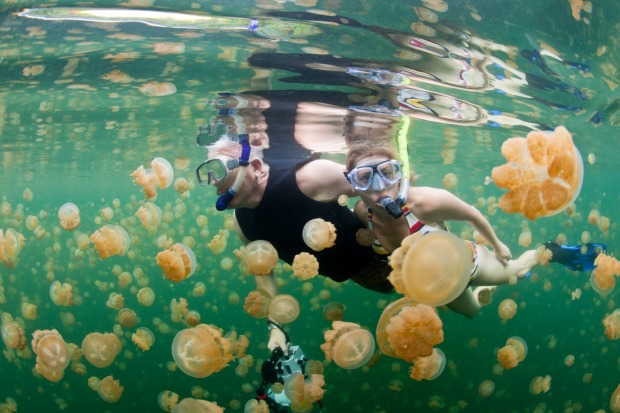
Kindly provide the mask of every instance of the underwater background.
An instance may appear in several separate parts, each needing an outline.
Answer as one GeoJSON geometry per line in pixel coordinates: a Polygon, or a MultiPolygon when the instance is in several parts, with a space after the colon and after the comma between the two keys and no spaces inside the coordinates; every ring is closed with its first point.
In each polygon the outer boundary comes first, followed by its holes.
{"type": "MultiPolygon", "coordinates": [[[[343,92],[366,106],[391,80],[356,77],[357,72],[332,69],[363,66],[393,70],[396,66],[417,69],[414,83],[440,104],[430,110],[421,98],[408,113],[412,121],[407,134],[409,161],[417,176],[416,184],[443,187],[446,174],[456,175],[449,189],[487,215],[500,238],[516,256],[525,250],[518,237],[529,228],[532,247],[564,234],[570,245],[586,239],[607,244],[609,255],[619,256],[617,224],[620,218],[618,81],[620,3],[614,0],[478,1],[256,0],[211,1],[133,0],[125,1],[0,1],[0,229],[18,231],[26,238],[13,269],[0,264],[0,311],[23,320],[28,349],[35,330],[57,329],[66,342],[79,345],[89,332],[118,332],[123,348],[111,366],[99,369],[82,359],[86,372],[67,369],[62,380],[52,383],[35,372],[35,354],[5,349],[0,364],[0,411],[12,411],[10,397],[21,411],[159,412],[158,395],[165,390],[214,402],[230,411],[241,411],[260,383],[260,362],[268,357],[266,323],[243,312],[244,297],[255,288],[253,279],[240,273],[234,251],[242,245],[231,228],[231,213],[215,211],[215,190],[198,186],[193,171],[207,153],[195,143],[199,129],[216,118],[219,93],[274,90],[343,92]],[[562,125],[569,130],[584,160],[583,186],[572,207],[556,215],[528,221],[522,214],[507,214],[497,207],[497,200],[505,191],[487,181],[493,168],[506,162],[499,149],[506,139],[562,125]],[[174,368],[170,347],[176,333],[188,326],[171,318],[171,301],[183,298],[200,316],[200,322],[248,336],[254,364],[246,373],[235,360],[220,372],[197,380],[174,368]],[[129,174],[156,157],[165,157],[174,167],[175,179],[185,178],[192,188],[184,193],[171,187],[159,191],[154,201],[165,213],[156,231],[144,230],[135,214],[146,198],[129,174]],[[182,26],[157,16],[157,24],[75,19],[75,13],[55,7],[118,8],[216,16],[182,26]],[[154,258],[170,241],[190,243],[198,261],[193,277],[174,284],[164,277],[154,258]],[[80,249],[79,234],[89,236],[104,224],[121,224],[132,238],[127,254],[101,260],[91,245],[80,249]],[[88,386],[89,377],[112,376],[125,388],[119,401],[110,405],[88,386]],[[111,293],[120,293],[138,318],[134,327],[116,327],[118,311],[105,305],[111,293]],[[56,213],[66,201],[78,205],[82,222],[73,232],[62,229],[56,213]],[[53,280],[71,284],[74,298],[71,306],[55,305],[48,291],[53,280]],[[147,352],[136,347],[130,337],[141,325],[154,331],[155,342],[147,352]],[[431,40],[442,35],[450,51],[402,41],[406,34],[431,40]],[[156,299],[149,308],[138,303],[137,289],[152,287],[156,299]],[[227,240],[224,250],[214,252],[208,245],[218,232],[227,240]],[[300,61],[319,71],[296,80],[300,61]],[[466,71],[446,70],[442,62],[467,62],[466,71]],[[29,320],[22,311],[23,303],[35,304],[37,316],[29,320]],[[292,58],[273,63],[270,53],[290,54],[292,58]],[[609,221],[588,222],[593,209],[609,221]],[[252,66],[247,58],[263,55],[260,65],[252,66]],[[226,257],[234,262],[232,269],[222,262],[226,257]],[[24,8],[44,8],[29,15],[24,8]]],[[[344,371],[333,363],[325,365],[324,411],[379,412],[439,411],[502,412],[579,412],[610,411],[610,397],[620,382],[620,343],[604,336],[603,317],[616,309],[617,289],[603,297],[590,288],[589,275],[553,263],[516,284],[498,287],[491,303],[472,320],[439,308],[446,340],[438,346],[447,356],[446,370],[435,380],[418,382],[408,378],[409,363],[383,355],[372,367],[344,371]],[[496,353],[512,335],[524,338],[528,355],[514,370],[498,370],[496,353]],[[506,297],[517,301],[516,317],[505,322],[498,315],[497,306],[506,297]],[[551,389],[538,395],[529,392],[532,379],[549,375],[551,389]],[[479,394],[479,385],[486,380],[495,383],[491,395],[479,394]]],[[[330,324],[323,316],[322,306],[333,300],[344,305],[344,320],[358,323],[374,332],[383,307],[401,296],[372,293],[350,282],[336,284],[321,277],[302,282],[282,269],[280,290],[298,298],[302,314],[287,329],[293,343],[302,347],[308,359],[325,360],[319,347],[330,324]]],[[[345,152],[332,151],[326,156],[342,161],[345,152]]],[[[468,227],[454,223],[450,230],[459,234],[468,227]]]]}

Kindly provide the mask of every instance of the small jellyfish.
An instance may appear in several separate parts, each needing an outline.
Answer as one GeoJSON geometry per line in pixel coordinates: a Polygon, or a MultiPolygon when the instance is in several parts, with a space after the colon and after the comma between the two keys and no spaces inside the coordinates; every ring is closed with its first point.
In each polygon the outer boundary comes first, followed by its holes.
{"type": "Polygon", "coordinates": [[[375,343],[373,335],[367,330],[361,328],[358,324],[340,321],[334,321],[332,324],[332,330],[327,330],[324,334],[325,343],[320,346],[324,353],[327,361],[333,361],[340,367],[344,369],[355,369],[361,367],[367,363],[373,355],[375,348],[375,343]]]}
{"type": "Polygon", "coordinates": [[[161,189],[166,189],[172,184],[174,176],[174,171],[171,164],[164,158],[160,157],[156,157],[151,162],[151,169],[146,169],[141,165],[131,174],[135,179],[135,183],[143,187],[143,190],[147,199],[154,198],[157,194],[157,186],[161,189]]]}
{"type": "Polygon", "coordinates": [[[162,214],[162,210],[155,204],[147,201],[144,205],[139,208],[135,215],[140,221],[142,226],[147,230],[154,233],[157,229],[158,226],[161,221],[162,214]]]}
{"type": "Polygon", "coordinates": [[[531,394],[536,395],[542,393],[546,393],[550,390],[551,386],[551,377],[548,375],[544,376],[536,376],[531,382],[529,388],[531,394]]]}
{"type": "Polygon", "coordinates": [[[4,232],[0,228],[0,261],[8,268],[14,268],[18,261],[18,256],[24,246],[25,239],[23,235],[11,228],[9,228],[4,232]]]}
{"type": "Polygon", "coordinates": [[[178,403],[179,396],[178,394],[168,390],[165,390],[159,393],[158,400],[159,407],[163,410],[167,412],[171,412],[175,408],[178,403]]]}
{"type": "Polygon", "coordinates": [[[50,286],[50,296],[55,305],[62,306],[70,306],[73,304],[73,300],[72,285],[67,283],[62,283],[56,279],[50,286]]]}
{"type": "Polygon", "coordinates": [[[320,218],[316,218],[307,222],[304,226],[302,233],[305,244],[313,250],[318,252],[323,250],[323,249],[332,247],[335,243],[336,239],[336,227],[331,223],[320,218]]]}
{"type": "Polygon", "coordinates": [[[128,308],[121,308],[117,315],[117,320],[120,325],[126,328],[130,328],[134,327],[137,322],[137,318],[136,313],[132,310],[128,308]]]}
{"type": "Polygon", "coordinates": [[[218,255],[222,253],[225,249],[227,245],[227,231],[221,229],[210,241],[207,246],[212,251],[214,255],[218,255]]]}
{"type": "Polygon", "coordinates": [[[620,309],[615,309],[611,314],[607,314],[604,318],[602,322],[605,328],[604,331],[605,336],[610,340],[620,340],[620,309]]]}
{"type": "Polygon", "coordinates": [[[504,370],[508,370],[517,366],[520,362],[524,360],[527,355],[528,348],[526,342],[521,337],[513,336],[508,339],[505,346],[498,351],[497,358],[504,370]]]}
{"type": "Polygon", "coordinates": [[[146,307],[150,307],[153,303],[155,299],[155,294],[153,290],[149,287],[144,287],[139,290],[138,289],[137,296],[138,302],[142,305],[146,307]]]}
{"type": "Polygon", "coordinates": [[[517,305],[515,301],[511,299],[505,299],[500,302],[498,309],[498,314],[502,320],[507,320],[511,319],[515,316],[517,309],[517,305]]]}
{"type": "Polygon", "coordinates": [[[176,243],[166,250],[162,251],[157,254],[156,260],[163,272],[165,277],[174,282],[178,282],[187,278],[193,275],[196,269],[196,259],[193,250],[184,244],[180,243],[176,243]]]}
{"type": "Polygon", "coordinates": [[[618,385],[612,394],[610,400],[610,408],[612,413],[620,413],[620,385],[618,385]]]}
{"type": "Polygon", "coordinates": [[[139,348],[143,351],[149,350],[155,341],[155,337],[152,331],[145,327],[139,327],[136,332],[132,334],[131,338],[133,343],[139,348]]]}
{"type": "Polygon", "coordinates": [[[102,379],[99,383],[97,387],[97,392],[101,398],[105,401],[109,403],[114,403],[118,401],[123,393],[124,387],[120,385],[119,380],[114,380],[113,376],[110,375],[102,379]]]}
{"type": "Polygon", "coordinates": [[[112,225],[108,224],[103,226],[93,233],[90,238],[90,242],[94,244],[94,248],[102,259],[106,259],[113,255],[119,255],[121,256],[126,254],[130,245],[130,237],[123,227],[116,225],[112,225]]]}
{"type": "Polygon", "coordinates": [[[251,291],[245,299],[244,304],[244,309],[246,313],[253,317],[258,318],[266,318],[268,315],[272,297],[266,290],[262,289],[256,289],[258,290],[251,291]]]}
{"type": "Polygon", "coordinates": [[[32,349],[37,356],[35,368],[43,377],[52,382],[56,382],[62,379],[65,369],[69,364],[71,360],[71,353],[69,348],[57,330],[36,330],[33,334],[33,338],[31,344],[32,349]]]}
{"type": "Polygon", "coordinates": [[[79,208],[74,203],[68,202],[60,207],[58,211],[58,217],[60,221],[60,226],[64,229],[68,231],[72,231],[73,229],[77,228],[80,223],[80,219],[79,208]]]}
{"type": "Polygon", "coordinates": [[[300,306],[298,300],[293,296],[286,294],[279,294],[272,298],[269,308],[269,316],[275,321],[281,324],[286,324],[291,323],[298,318],[300,311],[300,306]]]}
{"type": "Polygon", "coordinates": [[[292,265],[293,272],[295,276],[302,280],[307,280],[313,278],[318,275],[319,265],[317,258],[313,255],[306,252],[301,252],[295,256],[292,265]]]}
{"type": "Polygon", "coordinates": [[[94,366],[100,368],[104,368],[110,366],[114,361],[116,357],[120,352],[122,347],[119,339],[115,334],[109,333],[102,333],[94,332],[85,336],[82,343],[82,351],[85,358],[94,366]]]}
{"type": "Polygon", "coordinates": [[[24,349],[26,345],[26,338],[23,325],[17,321],[15,321],[11,315],[7,313],[2,313],[2,323],[0,329],[0,333],[5,346],[9,349],[24,349]]]}
{"type": "Polygon", "coordinates": [[[433,380],[441,375],[446,364],[446,357],[442,350],[433,347],[433,351],[430,356],[420,357],[414,360],[414,363],[410,370],[410,378],[411,378],[417,381],[428,380],[433,380]]]}
{"type": "Polygon", "coordinates": [[[248,243],[243,254],[243,263],[251,274],[256,275],[269,275],[278,262],[278,253],[271,243],[263,240],[259,240],[248,243]]]}
{"type": "Polygon", "coordinates": [[[339,321],[343,319],[344,307],[343,305],[337,302],[328,302],[323,308],[323,315],[327,320],[331,322],[335,321],[339,321]]]}
{"type": "Polygon", "coordinates": [[[479,384],[478,389],[478,395],[482,397],[488,397],[493,393],[495,388],[495,384],[493,381],[489,380],[484,380],[479,384]]]}

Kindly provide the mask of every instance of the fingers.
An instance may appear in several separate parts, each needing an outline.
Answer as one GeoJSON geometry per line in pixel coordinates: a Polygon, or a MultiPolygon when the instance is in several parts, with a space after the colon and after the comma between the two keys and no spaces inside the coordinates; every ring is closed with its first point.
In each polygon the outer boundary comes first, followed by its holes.
{"type": "Polygon", "coordinates": [[[271,351],[278,347],[282,349],[284,355],[288,355],[288,348],[286,340],[286,337],[283,332],[278,329],[271,329],[270,337],[267,348],[271,351]]]}

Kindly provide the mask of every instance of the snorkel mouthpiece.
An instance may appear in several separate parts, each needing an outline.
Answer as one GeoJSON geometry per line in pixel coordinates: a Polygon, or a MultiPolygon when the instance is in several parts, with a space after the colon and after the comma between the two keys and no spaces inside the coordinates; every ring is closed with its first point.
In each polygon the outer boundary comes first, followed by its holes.
{"type": "Polygon", "coordinates": [[[401,205],[400,205],[390,197],[386,197],[382,199],[381,198],[380,202],[383,208],[387,211],[389,215],[396,219],[397,218],[399,218],[403,214],[402,210],[401,205]]]}
{"type": "Polygon", "coordinates": [[[249,160],[251,149],[249,142],[249,135],[243,134],[239,136],[239,142],[242,147],[242,152],[239,160],[240,170],[234,182],[232,187],[219,197],[216,202],[216,210],[221,211],[225,211],[233,197],[237,194],[242,183],[245,178],[247,167],[249,164],[249,160]]]}

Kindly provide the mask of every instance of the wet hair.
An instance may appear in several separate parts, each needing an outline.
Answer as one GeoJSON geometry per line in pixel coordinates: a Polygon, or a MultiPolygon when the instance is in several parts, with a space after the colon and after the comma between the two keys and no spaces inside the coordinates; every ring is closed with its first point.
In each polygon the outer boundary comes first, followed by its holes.
{"type": "Polygon", "coordinates": [[[390,159],[395,159],[400,160],[395,151],[391,146],[386,146],[384,142],[380,142],[382,145],[374,145],[370,142],[366,142],[360,143],[354,145],[348,150],[346,158],[346,170],[350,171],[357,166],[357,164],[362,158],[380,156],[390,159]]]}

